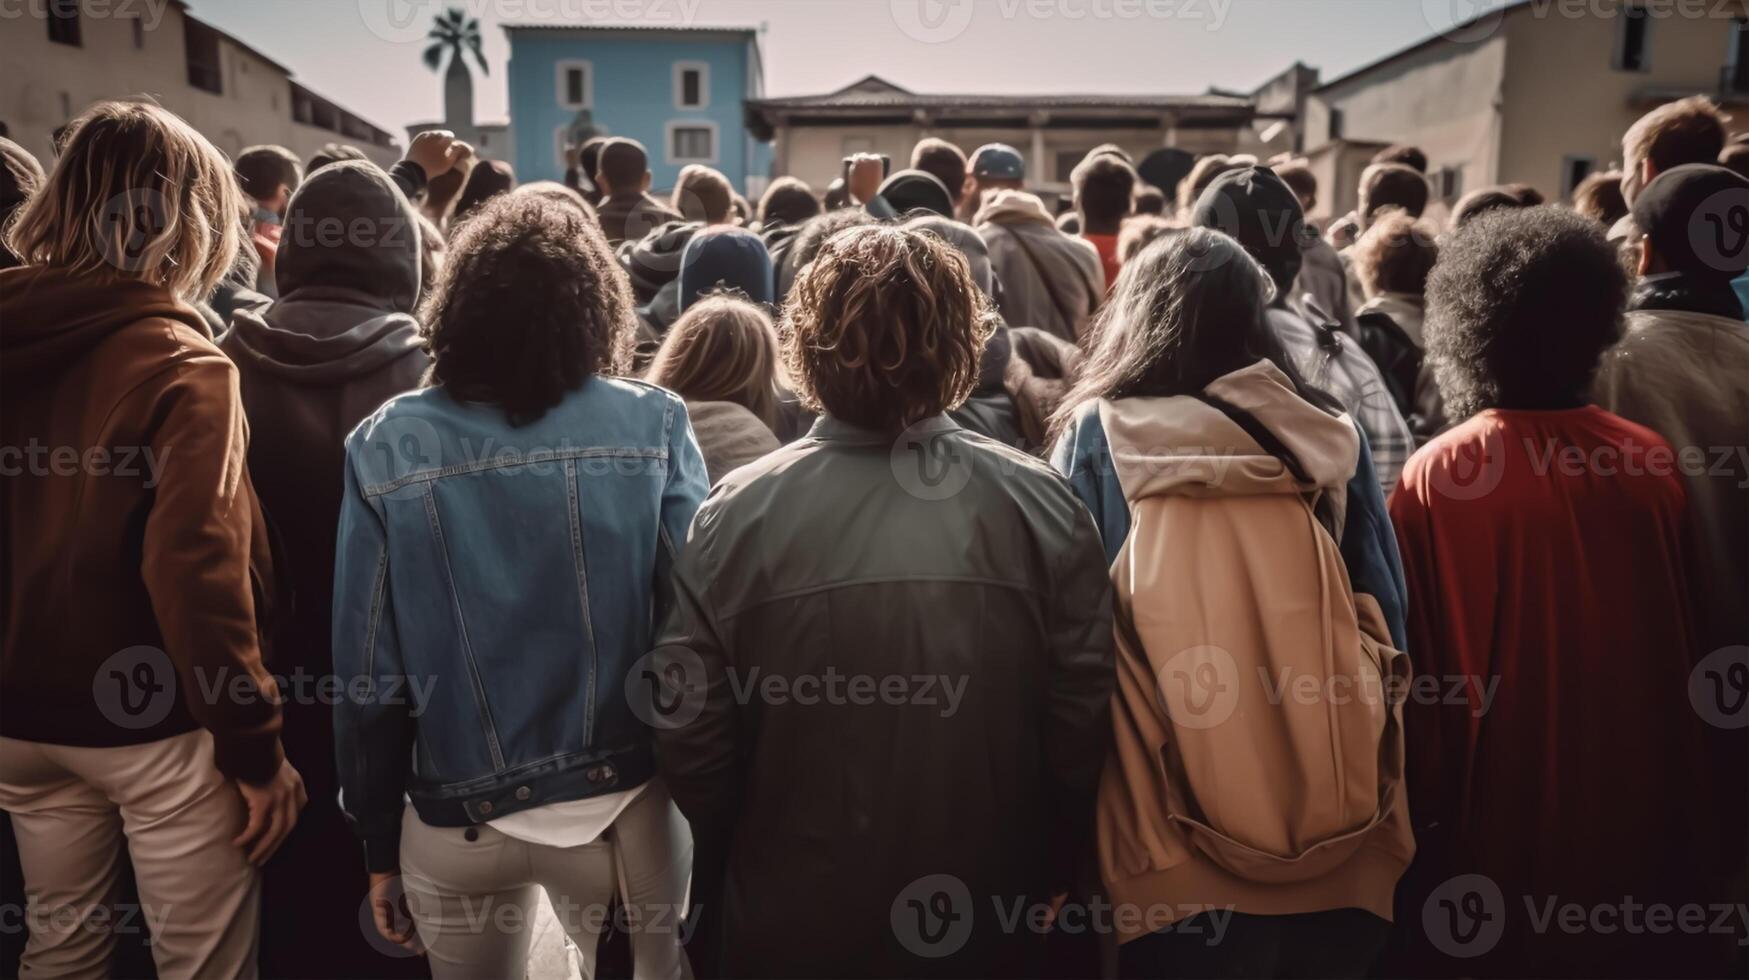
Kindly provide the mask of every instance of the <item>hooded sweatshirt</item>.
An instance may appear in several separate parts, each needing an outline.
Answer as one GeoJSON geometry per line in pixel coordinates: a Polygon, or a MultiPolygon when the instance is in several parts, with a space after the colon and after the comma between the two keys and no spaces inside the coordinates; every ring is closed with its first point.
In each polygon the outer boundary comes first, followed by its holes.
{"type": "Polygon", "coordinates": [[[369,162],[351,161],[327,166],[309,178],[291,199],[276,272],[280,298],[263,311],[241,310],[220,345],[238,366],[244,408],[255,435],[249,458],[250,471],[265,508],[286,544],[293,614],[287,630],[284,657],[288,665],[326,671],[335,537],[341,496],[345,437],[355,425],[390,397],[416,387],[429,362],[412,311],[419,294],[421,253],[418,222],[410,205],[386,174],[369,162]]]}
{"type": "Polygon", "coordinates": [[[1343,669],[1351,666],[1375,682],[1407,672],[1375,600],[1353,592],[1338,549],[1348,483],[1360,460],[1360,440],[1350,419],[1330,415],[1302,399],[1274,365],[1262,361],[1211,382],[1205,395],[1244,412],[1280,444],[1273,452],[1219,408],[1196,398],[1127,398],[1098,404],[1118,481],[1136,517],[1112,568],[1118,648],[1118,688],[1113,705],[1114,747],[1098,796],[1098,843],[1102,876],[1115,904],[1148,910],[1159,919],[1120,927],[1120,943],[1200,911],[1222,908],[1258,916],[1359,908],[1389,920],[1395,886],[1414,852],[1401,780],[1401,712],[1380,698],[1337,712],[1328,704],[1274,699],[1264,675],[1358,680],[1355,691],[1378,690],[1343,669]],[[1358,637],[1364,650],[1339,648],[1317,638],[1358,637]],[[1348,847],[1330,843],[1364,825],[1348,847]]]}
{"type": "Polygon", "coordinates": [[[1081,325],[1103,297],[1106,285],[1099,255],[1092,243],[1061,233],[1038,197],[1021,191],[999,190],[986,199],[972,222],[987,244],[991,264],[1002,287],[1000,310],[1006,323],[1018,327],[1038,327],[1070,341],[1077,341],[1081,325]]]}
{"type": "Polygon", "coordinates": [[[208,338],[198,313],[160,287],[140,281],[73,276],[58,268],[31,266],[0,272],[0,452],[0,584],[5,613],[0,630],[0,736],[52,744],[101,747],[142,744],[205,727],[213,734],[217,769],[231,777],[259,783],[274,775],[281,761],[276,689],[262,662],[273,577],[267,530],[244,462],[250,436],[237,393],[237,371],[208,338]]]}

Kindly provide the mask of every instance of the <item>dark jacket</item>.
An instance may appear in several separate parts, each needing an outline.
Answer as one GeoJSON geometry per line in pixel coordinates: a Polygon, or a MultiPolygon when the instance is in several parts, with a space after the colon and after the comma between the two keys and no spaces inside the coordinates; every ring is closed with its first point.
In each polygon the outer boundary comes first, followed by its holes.
{"type": "MultiPolygon", "coordinates": [[[[333,673],[330,645],[332,591],[347,434],[386,399],[417,386],[428,362],[412,312],[419,291],[421,254],[417,219],[392,179],[368,163],[336,163],[312,175],[292,197],[276,264],[279,299],[266,309],[240,308],[219,345],[238,366],[243,404],[254,434],[248,459],[251,476],[280,539],[289,594],[278,637],[275,670],[298,685],[333,673]],[[323,227],[368,229],[368,234],[325,235],[323,227]]],[[[404,976],[423,967],[417,959],[393,959],[376,950],[352,920],[367,885],[355,840],[339,809],[330,700],[306,695],[286,702],[285,752],[304,777],[310,800],[280,856],[265,869],[260,963],[266,976],[404,976]],[[320,945],[307,942],[311,929],[332,937],[320,945]]]]}
{"type": "Polygon", "coordinates": [[[596,208],[597,217],[609,245],[616,246],[626,241],[637,241],[667,222],[685,220],[682,216],[660,201],[646,194],[612,196],[604,199],[596,208]]]}
{"type": "Polygon", "coordinates": [[[1422,328],[1425,312],[1423,297],[1387,292],[1370,299],[1352,319],[1353,331],[1361,346],[1377,365],[1386,387],[1420,446],[1446,427],[1447,421],[1431,364],[1425,357],[1422,328]]]}
{"type": "Polygon", "coordinates": [[[230,777],[263,782],[278,770],[280,714],[262,656],[273,576],[267,531],[244,461],[250,437],[237,390],[237,371],[208,338],[194,309],[151,283],[70,276],[57,268],[34,266],[0,272],[0,492],[0,593],[4,594],[3,644],[0,648],[0,736],[76,747],[141,744],[204,727],[213,732],[217,768],[230,777]]]}
{"type": "Polygon", "coordinates": [[[332,581],[346,434],[387,399],[417,386],[428,362],[412,312],[418,296],[421,262],[418,223],[407,201],[375,165],[346,161],[323,168],[299,188],[290,205],[275,272],[280,298],[263,311],[241,310],[219,345],[238,366],[244,407],[255,435],[249,459],[250,472],[267,513],[286,543],[293,614],[286,624],[285,663],[321,672],[327,670],[332,581]],[[337,221],[340,228],[358,221],[372,226],[372,236],[325,237],[316,230],[337,221]]]}
{"type": "Polygon", "coordinates": [[[687,679],[684,689],[657,694],[657,764],[696,838],[694,899],[702,904],[701,939],[722,938],[722,968],[730,976],[1022,975],[1038,970],[1034,932],[1001,932],[991,905],[1042,902],[1067,888],[1076,859],[1090,853],[1093,798],[1109,740],[1108,711],[1114,684],[1109,582],[1096,528],[1064,482],[1038,461],[935,417],[892,437],[823,417],[807,437],[729,475],[701,507],[675,575],[675,607],[661,634],[652,676],[687,679]]]}

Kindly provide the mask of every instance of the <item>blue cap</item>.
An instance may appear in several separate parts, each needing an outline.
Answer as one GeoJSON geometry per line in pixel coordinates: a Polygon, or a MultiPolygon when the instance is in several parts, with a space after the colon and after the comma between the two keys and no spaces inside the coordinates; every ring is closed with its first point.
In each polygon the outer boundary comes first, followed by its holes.
{"type": "Polygon", "coordinates": [[[1001,143],[990,143],[980,147],[973,154],[970,162],[972,174],[976,177],[998,179],[1021,180],[1025,178],[1025,160],[1015,148],[1001,143]]]}

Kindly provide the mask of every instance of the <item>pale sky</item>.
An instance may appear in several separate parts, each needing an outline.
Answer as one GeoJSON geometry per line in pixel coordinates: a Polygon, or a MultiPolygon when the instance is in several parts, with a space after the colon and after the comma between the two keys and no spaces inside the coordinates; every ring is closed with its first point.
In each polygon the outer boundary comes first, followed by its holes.
{"type": "Polygon", "coordinates": [[[674,24],[762,27],[766,91],[774,96],[830,92],[870,72],[922,93],[1202,93],[1209,85],[1249,90],[1296,59],[1323,70],[1326,80],[1402,48],[1501,0],[188,0],[192,12],[290,67],[304,84],[399,135],[404,124],[440,117],[440,78],[420,62],[424,29],[442,7],[460,7],[481,20],[490,75],[476,78],[476,115],[485,122],[508,115],[503,69],[510,52],[501,25],[508,23],[674,24]]]}

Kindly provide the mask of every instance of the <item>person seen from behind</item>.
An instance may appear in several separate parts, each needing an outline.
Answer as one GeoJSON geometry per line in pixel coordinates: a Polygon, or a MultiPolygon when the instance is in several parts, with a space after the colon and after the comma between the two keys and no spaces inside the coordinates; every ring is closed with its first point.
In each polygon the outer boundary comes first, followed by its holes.
{"type": "Polygon", "coordinates": [[[1394,975],[1633,977],[1720,975],[1731,938],[1707,933],[1547,929],[1540,913],[1553,902],[1600,909],[1629,896],[1643,907],[1715,901],[1720,860],[1709,781],[1695,778],[1691,760],[1703,760],[1703,720],[1689,700],[1691,626],[1684,544],[1685,494],[1677,474],[1634,462],[1670,453],[1665,439],[1590,402],[1599,356],[1618,339],[1627,284],[1615,251],[1595,223],[1564,208],[1547,206],[1483,214],[1443,242],[1427,286],[1426,346],[1447,410],[1458,423],[1414,454],[1390,503],[1410,590],[1410,641],[1417,679],[1433,678],[1446,694],[1408,699],[1408,786],[1419,854],[1400,896],[1405,915],[1463,899],[1453,880],[1485,881],[1511,900],[1482,906],[1500,922],[1491,946],[1466,947],[1458,918],[1431,915],[1394,975]],[[1672,811],[1686,814],[1682,833],[1646,835],[1672,811]]]}
{"type": "Polygon", "coordinates": [[[1364,976],[1388,937],[1394,888],[1414,852],[1403,794],[1401,707],[1388,697],[1277,700],[1263,676],[1316,677],[1327,691],[1345,681],[1372,693],[1407,676],[1408,667],[1378,594],[1400,611],[1402,584],[1380,499],[1367,503],[1382,560],[1369,575],[1349,575],[1338,537],[1356,515],[1348,490],[1364,462],[1362,437],[1334,399],[1306,385],[1269,324],[1267,307],[1276,287],[1268,274],[1232,237],[1195,227],[1157,240],[1128,264],[1102,316],[1095,347],[1057,417],[1061,435],[1052,459],[1100,524],[1115,595],[1118,690],[1112,706],[1115,747],[1100,783],[1097,846],[1102,879],[1114,907],[1147,910],[1149,919],[1117,919],[1119,976],[1364,976]]]}
{"type": "Polygon", "coordinates": [[[0,805],[13,819],[32,923],[20,968],[24,976],[106,976],[115,935],[55,910],[99,908],[114,900],[126,847],[152,933],[152,951],[159,976],[254,976],[261,901],[260,870],[292,831],[307,797],[301,776],[281,751],[279,689],[264,665],[278,590],[267,525],[245,464],[249,438],[234,365],[211,341],[192,302],[210,292],[245,247],[247,203],[226,157],[184,121],[152,103],[99,102],[73,122],[48,180],[5,231],[23,266],[0,272],[0,445],[71,447],[80,465],[19,467],[0,478],[5,615],[0,660],[0,805]]]}
{"type": "Polygon", "coordinates": [[[1038,460],[961,429],[945,416],[973,389],[991,320],[964,259],[936,235],[887,225],[842,231],[802,270],[786,305],[782,352],[792,380],[822,417],[807,437],[728,475],[701,510],[674,578],[678,604],[664,627],[651,678],[667,680],[650,697],[672,709],[655,727],[660,768],[699,842],[693,896],[708,949],[699,970],[731,976],[878,975],[1028,976],[1040,971],[1041,931],[1004,929],[984,910],[997,900],[1044,914],[1068,891],[1085,852],[1113,682],[1108,583],[1096,529],[1062,481],[1038,460]],[[797,698],[737,698],[731,689],[756,670],[763,684],[808,685],[831,676],[886,676],[886,696],[823,705],[797,698]],[[966,930],[949,949],[897,924],[895,910],[930,901],[945,875],[966,891],[966,930]],[[918,685],[907,694],[892,687],[898,677],[918,685]]]}
{"type": "Polygon", "coordinates": [[[527,924],[543,888],[592,975],[602,912],[616,896],[633,923],[631,945],[638,976],[688,977],[673,911],[682,906],[691,862],[691,838],[655,774],[648,725],[625,698],[628,681],[671,603],[670,572],[708,482],[682,400],[657,386],[624,378],[630,353],[630,296],[599,230],[580,209],[537,194],[496,197],[459,226],[435,290],[419,308],[432,358],[427,387],[389,399],[348,436],[334,584],[333,647],[336,674],[370,681],[333,711],[343,809],[363,843],[376,929],[386,941],[426,950],[434,977],[519,976],[527,962],[532,930],[471,926],[467,909],[505,908],[527,924]],[[404,892],[411,923],[396,915],[396,891],[404,892]]]}

